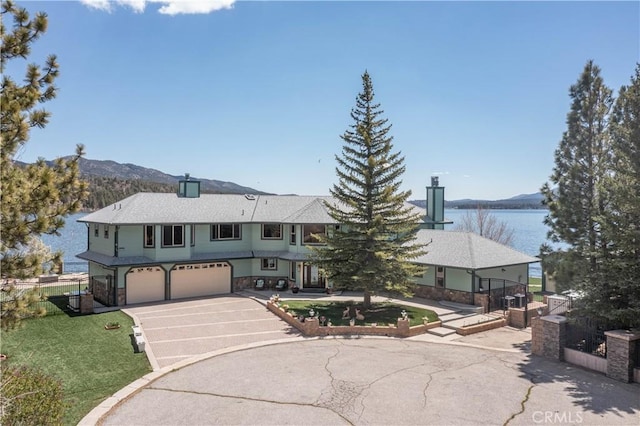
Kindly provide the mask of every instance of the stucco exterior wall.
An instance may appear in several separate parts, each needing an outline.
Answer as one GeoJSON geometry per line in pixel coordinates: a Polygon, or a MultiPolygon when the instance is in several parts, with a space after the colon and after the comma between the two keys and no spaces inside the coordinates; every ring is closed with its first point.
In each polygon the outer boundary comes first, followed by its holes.
{"type": "Polygon", "coordinates": [[[445,288],[452,290],[454,290],[470,292],[471,290],[472,275],[467,273],[466,270],[451,268],[445,268],[445,288]]]}
{"type": "Polygon", "coordinates": [[[89,234],[89,250],[106,255],[113,256],[114,252],[114,234],[113,232],[115,227],[111,226],[108,226],[109,232],[108,238],[104,238],[104,227],[108,225],[98,224],[98,236],[96,237],[94,232],[94,228],[95,224],[91,224],[88,230],[89,234]]]}
{"type": "Polygon", "coordinates": [[[428,266],[426,271],[423,276],[416,279],[416,284],[420,285],[431,286],[435,286],[435,270],[436,270],[434,266],[428,266]]]}
{"type": "Polygon", "coordinates": [[[144,243],[143,234],[143,226],[139,225],[132,225],[128,226],[120,226],[118,230],[118,257],[140,256],[144,255],[144,251],[143,247],[144,243]]]}
{"type": "Polygon", "coordinates": [[[521,265],[508,266],[497,268],[484,269],[477,271],[477,275],[482,278],[501,279],[512,281],[518,283],[528,283],[528,267],[525,263],[521,265]]]}

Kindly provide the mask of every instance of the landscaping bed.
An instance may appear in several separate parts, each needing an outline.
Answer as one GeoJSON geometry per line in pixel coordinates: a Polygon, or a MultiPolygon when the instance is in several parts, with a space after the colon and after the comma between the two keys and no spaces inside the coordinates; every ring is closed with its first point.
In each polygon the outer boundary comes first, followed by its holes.
{"type": "Polygon", "coordinates": [[[132,344],[131,318],[119,311],[109,313],[70,317],[66,315],[49,316],[24,321],[24,327],[8,332],[2,332],[2,353],[7,355],[7,359],[2,361],[2,365],[21,365],[34,366],[62,381],[66,409],[63,424],[76,424],[92,409],[105,399],[137,379],[152,371],[149,363],[144,353],[135,353],[132,344]],[[120,324],[119,329],[105,330],[105,324],[120,324]]]}
{"type": "Polygon", "coordinates": [[[328,321],[330,320],[333,326],[346,326],[350,325],[350,319],[355,317],[354,312],[357,308],[364,317],[363,320],[355,319],[355,325],[365,326],[366,325],[370,326],[374,323],[379,326],[386,326],[389,324],[396,324],[397,320],[402,317],[402,311],[406,312],[410,327],[424,324],[423,318],[427,317],[429,324],[438,321],[438,317],[436,313],[427,309],[412,306],[390,303],[374,303],[370,309],[366,310],[362,307],[362,303],[357,303],[353,301],[343,301],[329,302],[305,300],[288,300],[280,302],[280,306],[291,312],[294,317],[300,315],[309,316],[309,312],[312,308],[316,317],[325,317],[328,321]],[[343,318],[343,314],[348,307],[351,312],[347,318],[343,318]]]}

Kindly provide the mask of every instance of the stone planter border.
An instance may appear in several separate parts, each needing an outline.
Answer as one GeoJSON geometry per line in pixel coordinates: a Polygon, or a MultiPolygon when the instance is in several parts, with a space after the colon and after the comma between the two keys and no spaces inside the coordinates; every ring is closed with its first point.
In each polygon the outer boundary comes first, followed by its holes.
{"type": "Polygon", "coordinates": [[[397,337],[409,337],[425,333],[429,329],[439,327],[442,321],[436,321],[431,323],[410,327],[409,320],[398,319],[397,324],[393,325],[384,324],[375,326],[369,325],[339,326],[320,326],[317,318],[307,318],[303,323],[282,308],[269,301],[267,304],[267,308],[290,325],[296,328],[303,334],[310,337],[336,335],[367,335],[397,337]]]}

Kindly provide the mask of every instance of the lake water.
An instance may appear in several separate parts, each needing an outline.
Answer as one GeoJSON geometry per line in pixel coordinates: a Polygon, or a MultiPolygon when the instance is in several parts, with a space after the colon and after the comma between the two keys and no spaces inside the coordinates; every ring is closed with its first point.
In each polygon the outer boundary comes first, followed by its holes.
{"type": "MultiPolygon", "coordinates": [[[[532,256],[537,256],[542,243],[546,242],[547,227],[542,223],[548,211],[540,209],[538,210],[491,210],[491,214],[499,220],[504,222],[515,231],[513,245],[515,249],[532,256]]],[[[75,221],[85,215],[83,213],[73,215],[68,218],[60,236],[43,236],[43,241],[54,250],[60,250],[64,252],[65,272],[88,272],[88,263],[77,259],[75,255],[85,251],[87,246],[87,229],[85,223],[79,223],[75,221]]],[[[453,228],[468,210],[445,209],[445,218],[454,221],[454,225],[447,225],[447,229],[453,228]]],[[[541,276],[540,264],[532,264],[530,268],[530,276],[541,276]]]]}

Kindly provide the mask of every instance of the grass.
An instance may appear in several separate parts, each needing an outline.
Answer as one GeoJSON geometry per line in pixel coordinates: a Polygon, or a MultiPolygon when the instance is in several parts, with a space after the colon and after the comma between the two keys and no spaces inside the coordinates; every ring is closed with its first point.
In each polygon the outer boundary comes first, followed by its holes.
{"type": "Polygon", "coordinates": [[[533,300],[542,302],[543,301],[543,297],[541,293],[542,291],[542,278],[538,277],[529,277],[529,291],[533,293],[533,300]]]}
{"type": "Polygon", "coordinates": [[[94,407],[126,385],[152,371],[144,353],[134,353],[130,335],[133,322],[128,316],[118,311],[106,313],[82,316],[53,315],[24,321],[24,326],[9,332],[2,332],[2,353],[7,355],[6,363],[39,367],[47,373],[62,380],[66,406],[64,424],[75,425],[94,407]],[[122,327],[114,330],[105,330],[104,325],[110,322],[118,322],[122,327]]]}
{"type": "Polygon", "coordinates": [[[366,319],[363,321],[356,321],[356,325],[362,325],[374,323],[381,325],[396,324],[401,315],[402,310],[406,311],[410,320],[410,326],[419,325],[423,323],[423,317],[428,317],[430,323],[438,320],[437,314],[431,310],[398,304],[386,303],[373,303],[370,310],[364,310],[361,303],[357,303],[353,301],[337,302],[322,302],[306,300],[288,300],[281,303],[289,306],[289,311],[293,311],[298,315],[303,315],[308,316],[309,309],[314,309],[318,316],[324,316],[331,321],[333,325],[349,325],[349,319],[342,319],[342,315],[347,306],[354,306],[359,309],[366,319]]]}

